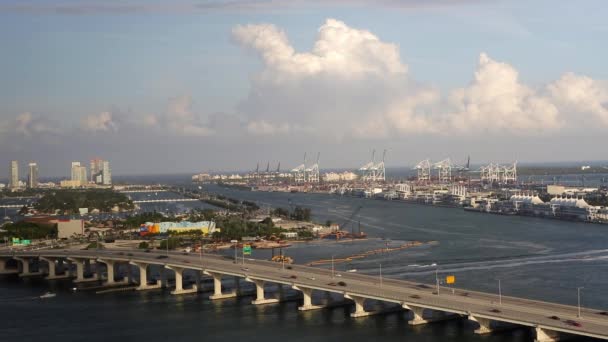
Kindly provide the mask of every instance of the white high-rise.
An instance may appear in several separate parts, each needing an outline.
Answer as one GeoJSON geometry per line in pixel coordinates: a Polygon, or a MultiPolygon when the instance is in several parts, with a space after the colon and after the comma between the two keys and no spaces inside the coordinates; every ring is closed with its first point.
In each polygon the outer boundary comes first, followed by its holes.
{"type": "Polygon", "coordinates": [[[71,171],[71,179],[74,183],[78,183],[80,185],[85,185],[88,183],[86,166],[81,166],[81,162],[72,162],[71,171]]]}
{"type": "Polygon", "coordinates": [[[9,186],[14,189],[19,187],[19,165],[18,161],[14,160],[12,162],[11,160],[10,173],[9,186]]]}
{"type": "Polygon", "coordinates": [[[32,162],[27,166],[29,166],[28,185],[29,188],[34,188],[38,187],[38,173],[39,171],[37,163],[33,162],[32,162]]]}
{"type": "Polygon", "coordinates": [[[105,185],[110,185],[112,184],[111,175],[111,171],[109,161],[103,161],[102,172],[101,170],[102,176],[102,184],[105,185]]]}

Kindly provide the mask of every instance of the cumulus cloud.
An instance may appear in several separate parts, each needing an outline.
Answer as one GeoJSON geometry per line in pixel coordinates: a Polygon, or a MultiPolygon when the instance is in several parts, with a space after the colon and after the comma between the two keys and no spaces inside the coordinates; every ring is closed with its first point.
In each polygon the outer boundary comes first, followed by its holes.
{"type": "Polygon", "coordinates": [[[182,95],[170,99],[166,112],[160,115],[147,115],[143,118],[142,122],[145,126],[165,129],[169,132],[182,136],[209,136],[215,133],[208,125],[204,124],[202,118],[192,111],[192,98],[188,95],[182,95]]]}
{"type": "Polygon", "coordinates": [[[29,136],[37,134],[48,133],[58,133],[58,129],[54,123],[47,119],[39,116],[35,116],[30,112],[23,112],[16,117],[13,125],[8,125],[8,130],[13,130],[18,133],[24,136],[29,136]]]}
{"type": "Polygon", "coordinates": [[[395,44],[385,43],[368,31],[351,28],[343,22],[333,19],[329,19],[320,27],[317,39],[311,53],[296,53],[294,48],[290,45],[285,32],[270,24],[263,24],[238,26],[233,29],[233,36],[236,41],[257,51],[262,55],[267,68],[280,73],[291,74],[295,76],[305,74],[311,75],[325,73],[346,78],[352,78],[367,74],[375,74],[382,75],[392,73],[405,73],[407,68],[400,60],[398,48],[395,44]]]}
{"type": "Polygon", "coordinates": [[[271,24],[238,25],[232,31],[234,40],[241,45],[258,53],[263,63],[263,68],[253,77],[249,95],[238,108],[248,122],[246,126],[248,133],[257,135],[308,134],[341,139],[345,137],[368,138],[397,137],[401,135],[442,134],[467,135],[471,133],[522,135],[555,132],[564,127],[580,127],[582,122],[594,120],[608,126],[608,88],[606,84],[584,76],[567,73],[555,82],[535,87],[523,83],[516,68],[506,63],[494,60],[486,53],[480,54],[477,68],[469,85],[455,89],[443,96],[437,89],[417,83],[408,75],[408,65],[402,61],[398,47],[381,39],[369,31],[350,27],[340,20],[329,19],[319,28],[316,40],[310,51],[299,52],[291,45],[285,32],[271,24]]]}
{"type": "Polygon", "coordinates": [[[118,124],[113,118],[113,113],[106,111],[98,114],[94,114],[84,117],[81,122],[81,128],[87,131],[94,132],[99,132],[116,131],[118,128],[118,124]]]}
{"type": "Polygon", "coordinates": [[[492,60],[486,53],[481,53],[479,59],[479,65],[472,82],[468,87],[454,90],[450,96],[450,104],[455,108],[455,112],[450,115],[449,127],[466,132],[480,129],[493,132],[523,133],[540,129],[551,130],[560,128],[563,124],[559,117],[558,109],[551,99],[542,95],[540,91],[531,88],[519,82],[519,75],[516,69],[507,64],[492,60]]]}
{"type": "Polygon", "coordinates": [[[408,67],[401,60],[398,47],[394,44],[384,42],[378,37],[366,30],[351,28],[343,22],[329,18],[319,29],[316,41],[310,52],[296,52],[283,31],[273,25],[265,24],[237,26],[233,30],[233,38],[240,44],[257,52],[262,58],[264,68],[253,78],[249,97],[238,107],[249,121],[247,128],[249,133],[273,135],[281,133],[314,134],[339,139],[346,136],[377,137],[385,136],[394,130],[409,131],[416,129],[426,129],[431,127],[420,114],[418,105],[427,103],[428,91],[410,81],[407,73],[408,67]],[[408,107],[400,108],[405,103],[408,107]]]}
{"type": "Polygon", "coordinates": [[[564,74],[561,78],[548,85],[548,90],[555,102],[562,106],[566,110],[574,112],[579,114],[584,113],[589,113],[595,116],[603,125],[608,126],[608,86],[605,82],[603,83],[586,76],[577,75],[570,72],[564,74]]]}

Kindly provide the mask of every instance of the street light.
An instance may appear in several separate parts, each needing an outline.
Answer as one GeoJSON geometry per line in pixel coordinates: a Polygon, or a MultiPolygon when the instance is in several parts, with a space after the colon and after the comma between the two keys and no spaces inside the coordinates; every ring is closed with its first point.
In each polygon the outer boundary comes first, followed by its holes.
{"type": "Polygon", "coordinates": [[[578,306],[578,312],[577,317],[581,318],[581,289],[584,289],[584,287],[577,287],[578,306]]]}
{"type": "Polygon", "coordinates": [[[436,275],[436,290],[438,296],[439,294],[439,285],[438,270],[438,266],[436,263],[435,277],[436,275]]]}
{"type": "Polygon", "coordinates": [[[498,279],[498,283],[499,299],[499,304],[502,305],[502,300],[501,283],[501,279],[498,279]]]}

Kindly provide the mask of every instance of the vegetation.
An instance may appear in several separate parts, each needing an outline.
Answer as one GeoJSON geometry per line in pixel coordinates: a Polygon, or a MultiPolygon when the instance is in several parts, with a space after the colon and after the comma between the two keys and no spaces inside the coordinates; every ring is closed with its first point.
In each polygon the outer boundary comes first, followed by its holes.
{"type": "Polygon", "coordinates": [[[135,207],[126,195],[106,189],[86,189],[84,190],[57,190],[47,193],[35,204],[35,208],[42,212],[54,213],[57,210],[68,213],[78,213],[79,208],[88,208],[89,211],[97,209],[103,212],[109,212],[116,206],[121,210],[131,210],[135,207]]]}
{"type": "Polygon", "coordinates": [[[145,241],[143,241],[139,243],[138,248],[141,249],[148,249],[149,247],[149,243],[145,241]]]}
{"type": "Polygon", "coordinates": [[[53,238],[57,237],[57,229],[56,225],[46,225],[26,222],[22,221],[15,223],[8,223],[1,228],[7,231],[0,233],[0,236],[7,237],[11,238],[12,237],[23,239],[39,239],[49,237],[53,238]]]}
{"type": "Polygon", "coordinates": [[[311,221],[311,209],[298,206],[296,206],[292,212],[284,208],[277,208],[272,211],[272,215],[280,217],[300,221],[311,221]]]}
{"type": "Polygon", "coordinates": [[[167,248],[167,240],[168,242],[168,249],[172,250],[177,248],[179,245],[179,239],[177,238],[167,238],[169,239],[162,240],[158,249],[166,250],[167,248]]]}
{"type": "Polygon", "coordinates": [[[99,243],[96,241],[89,243],[85,249],[103,249],[104,247],[105,246],[101,243],[99,243]]]}
{"type": "Polygon", "coordinates": [[[270,218],[266,218],[263,222],[250,222],[240,217],[232,216],[220,218],[216,221],[217,226],[222,230],[213,234],[213,238],[224,240],[241,239],[245,236],[262,237],[268,239],[275,239],[280,237],[284,231],[282,228],[276,227],[270,218]]]}

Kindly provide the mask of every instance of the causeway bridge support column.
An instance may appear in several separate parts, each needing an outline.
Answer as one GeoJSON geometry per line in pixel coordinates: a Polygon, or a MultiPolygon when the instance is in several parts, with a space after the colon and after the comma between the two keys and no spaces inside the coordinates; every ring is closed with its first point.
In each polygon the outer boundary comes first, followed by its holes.
{"type": "Polygon", "coordinates": [[[20,262],[21,262],[22,267],[21,268],[21,272],[19,273],[19,277],[25,277],[41,275],[42,273],[40,270],[36,272],[31,272],[30,270],[30,266],[31,258],[27,257],[22,257],[24,258],[18,257],[14,257],[14,259],[20,262]]]}
{"type": "Polygon", "coordinates": [[[85,278],[85,268],[86,264],[90,261],[87,259],[73,258],[69,258],[67,259],[76,265],[76,278],[73,283],[79,283],[92,281],[96,281],[98,280],[95,276],[87,278],[85,278]]]}
{"type": "Polygon", "coordinates": [[[355,311],[350,314],[351,317],[355,318],[368,316],[373,314],[376,312],[369,312],[365,311],[364,305],[366,298],[358,296],[347,294],[344,295],[345,298],[353,300],[355,304],[355,311]]]}
{"type": "Polygon", "coordinates": [[[222,285],[221,280],[223,275],[221,273],[209,272],[205,272],[205,273],[213,278],[214,288],[214,292],[209,298],[210,300],[214,300],[230,298],[237,297],[237,291],[236,289],[229,293],[223,293],[222,290],[222,285]]]}
{"type": "Polygon", "coordinates": [[[170,269],[174,271],[175,273],[175,289],[170,293],[175,295],[182,294],[194,293],[198,292],[198,287],[196,284],[191,286],[193,287],[189,289],[184,289],[183,286],[183,274],[184,268],[173,266],[165,266],[166,269],[170,269]]]}
{"type": "MultiPolygon", "coordinates": [[[[113,260],[97,259],[96,261],[98,265],[102,263],[104,263],[106,266],[107,279],[105,280],[104,285],[112,286],[113,285],[117,285],[128,284],[129,280],[128,277],[124,277],[121,281],[116,281],[115,278],[115,266],[117,262],[113,260]]],[[[99,273],[99,268],[98,271],[99,273]]]]}
{"type": "Polygon", "coordinates": [[[257,305],[267,304],[278,303],[280,299],[272,298],[266,299],[264,289],[265,281],[257,279],[246,279],[249,281],[255,283],[256,289],[256,299],[252,301],[252,304],[257,305]]]}
{"type": "Polygon", "coordinates": [[[12,269],[7,269],[6,266],[7,262],[11,259],[9,258],[0,258],[0,275],[13,274],[19,273],[18,272],[18,270],[12,269]]]}
{"type": "Polygon", "coordinates": [[[558,332],[538,327],[533,328],[535,331],[535,342],[552,342],[559,341],[560,339],[560,335],[558,332]]]}
{"type": "Polygon", "coordinates": [[[301,291],[303,295],[303,305],[299,307],[298,306],[298,310],[303,311],[315,310],[320,309],[325,307],[322,305],[313,305],[312,302],[312,295],[313,289],[300,286],[295,286],[295,285],[291,287],[295,290],[301,291]]]}
{"type": "Polygon", "coordinates": [[[61,279],[68,278],[70,277],[69,273],[65,271],[61,274],[57,274],[57,269],[58,264],[55,263],[59,260],[58,259],[47,257],[40,257],[40,260],[47,262],[48,266],[48,274],[46,278],[44,278],[48,280],[61,279]]]}
{"type": "Polygon", "coordinates": [[[447,320],[460,318],[461,315],[445,312],[440,311],[432,310],[430,317],[424,317],[425,310],[431,310],[421,306],[408,304],[402,304],[402,307],[412,312],[413,314],[413,319],[408,322],[411,325],[418,325],[447,320]]]}
{"type": "Polygon", "coordinates": [[[469,320],[479,323],[479,328],[475,330],[476,335],[477,334],[488,334],[492,332],[493,330],[491,327],[491,320],[487,318],[478,317],[470,315],[468,317],[469,320]]]}
{"type": "Polygon", "coordinates": [[[162,284],[162,280],[157,280],[157,284],[150,285],[148,284],[147,275],[147,271],[148,263],[134,262],[131,261],[130,264],[133,265],[137,266],[139,270],[139,286],[135,289],[138,290],[148,290],[161,288],[162,284]]]}

